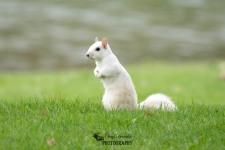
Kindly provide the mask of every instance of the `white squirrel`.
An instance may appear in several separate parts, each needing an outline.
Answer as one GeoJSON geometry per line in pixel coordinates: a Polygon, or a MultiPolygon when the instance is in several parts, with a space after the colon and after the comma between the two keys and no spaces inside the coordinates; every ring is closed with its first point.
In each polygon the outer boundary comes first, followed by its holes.
{"type": "Polygon", "coordinates": [[[99,42],[97,36],[95,39],[95,44],[91,45],[86,54],[89,59],[94,60],[96,64],[96,68],[94,70],[94,75],[98,78],[100,78],[103,83],[105,90],[102,100],[105,109],[109,110],[118,109],[134,109],[139,107],[142,109],[147,109],[145,108],[151,109],[151,108],[167,110],[175,110],[176,106],[169,97],[163,94],[154,94],[150,96],[144,101],[138,105],[137,100],[137,96],[136,91],[131,78],[129,74],[121,64],[117,58],[113,53],[108,43],[106,38],[104,38],[99,42]]]}

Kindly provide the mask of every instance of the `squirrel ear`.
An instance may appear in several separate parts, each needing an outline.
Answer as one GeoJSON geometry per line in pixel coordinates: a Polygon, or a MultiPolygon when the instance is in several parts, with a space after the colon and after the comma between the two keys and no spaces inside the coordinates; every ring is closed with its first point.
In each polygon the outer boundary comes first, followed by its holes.
{"type": "Polygon", "coordinates": [[[107,39],[104,37],[102,40],[102,44],[105,49],[106,49],[107,45],[107,39]]]}
{"type": "Polygon", "coordinates": [[[95,42],[98,42],[98,37],[95,37],[95,42]]]}

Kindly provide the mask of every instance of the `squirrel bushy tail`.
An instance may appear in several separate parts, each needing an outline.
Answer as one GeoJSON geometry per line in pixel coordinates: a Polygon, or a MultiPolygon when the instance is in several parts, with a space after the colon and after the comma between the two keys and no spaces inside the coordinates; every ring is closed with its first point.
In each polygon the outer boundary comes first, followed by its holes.
{"type": "Polygon", "coordinates": [[[163,94],[159,93],[157,94],[155,94],[151,95],[144,100],[144,101],[139,104],[139,108],[144,109],[159,109],[171,111],[177,109],[175,105],[172,101],[171,98],[163,94]]]}

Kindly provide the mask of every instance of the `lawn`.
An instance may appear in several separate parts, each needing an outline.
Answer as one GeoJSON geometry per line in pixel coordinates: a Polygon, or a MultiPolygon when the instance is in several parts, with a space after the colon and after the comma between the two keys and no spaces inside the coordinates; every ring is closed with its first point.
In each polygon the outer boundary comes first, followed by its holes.
{"type": "Polygon", "coordinates": [[[133,79],[140,101],[144,99],[150,94],[158,92],[164,93],[170,96],[178,106],[178,110],[174,112],[132,110],[134,111],[124,110],[107,112],[101,105],[101,97],[103,93],[103,88],[98,79],[93,76],[93,68],[86,67],[82,69],[75,69],[72,71],[50,72],[14,73],[4,73],[0,74],[0,149],[104,149],[210,149],[225,149],[225,91],[225,82],[219,78],[220,71],[217,62],[211,63],[167,63],[149,62],[126,66],[133,79]],[[94,133],[103,138],[103,141],[98,141],[93,137],[94,133]],[[118,144],[116,145],[103,145],[105,144],[118,144]]]}

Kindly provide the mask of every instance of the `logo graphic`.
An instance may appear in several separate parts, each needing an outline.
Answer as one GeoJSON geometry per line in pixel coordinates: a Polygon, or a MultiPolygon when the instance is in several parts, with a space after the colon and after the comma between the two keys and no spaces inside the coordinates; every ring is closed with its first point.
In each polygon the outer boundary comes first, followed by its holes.
{"type": "Polygon", "coordinates": [[[93,136],[96,140],[96,141],[101,143],[103,145],[132,145],[133,142],[132,137],[130,134],[126,135],[111,134],[107,133],[103,135],[102,135],[98,132],[99,133],[94,133],[93,136]]]}
{"type": "Polygon", "coordinates": [[[94,133],[93,136],[96,140],[97,141],[104,141],[104,136],[100,136],[99,134],[101,133],[94,133]]]}

